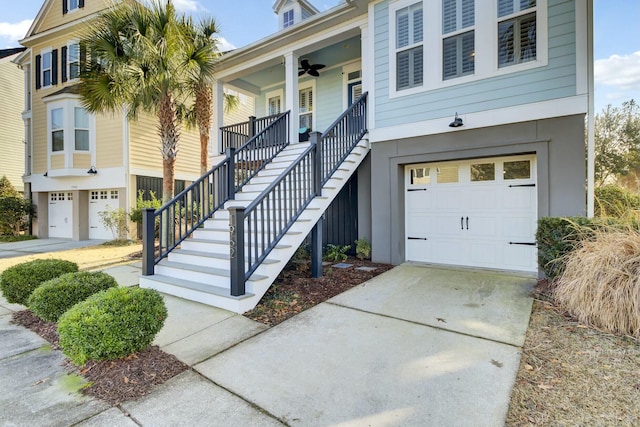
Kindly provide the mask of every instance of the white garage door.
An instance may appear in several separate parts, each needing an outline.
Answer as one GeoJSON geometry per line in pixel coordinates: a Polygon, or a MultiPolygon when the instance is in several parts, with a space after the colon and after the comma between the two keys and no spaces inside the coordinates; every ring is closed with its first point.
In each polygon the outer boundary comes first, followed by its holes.
{"type": "Polygon", "coordinates": [[[537,271],[535,236],[537,221],[537,201],[535,156],[524,156],[470,160],[453,162],[412,165],[406,167],[406,257],[408,261],[414,261],[533,272],[537,271]]]}
{"type": "Polygon", "coordinates": [[[49,237],[64,238],[72,238],[72,232],[73,198],[71,192],[51,192],[49,195],[48,221],[49,225],[49,237]]]}
{"type": "Polygon", "coordinates": [[[119,208],[119,190],[104,190],[90,191],[89,198],[89,239],[103,239],[110,240],[115,239],[110,229],[105,227],[101,219],[100,212],[111,211],[115,210],[119,208]]]}

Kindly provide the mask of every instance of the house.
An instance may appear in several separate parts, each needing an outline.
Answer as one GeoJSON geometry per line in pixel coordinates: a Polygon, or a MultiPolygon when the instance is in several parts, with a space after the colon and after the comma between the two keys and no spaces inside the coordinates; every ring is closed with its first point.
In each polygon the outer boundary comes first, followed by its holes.
{"type": "MultiPolygon", "coordinates": [[[[535,240],[537,219],[547,216],[583,215],[586,211],[585,120],[592,94],[593,1],[571,0],[374,0],[346,0],[321,13],[302,0],[276,1],[274,6],[281,26],[277,33],[225,55],[217,69],[214,113],[215,127],[222,127],[216,139],[220,154],[231,147],[227,169],[242,167],[246,178],[231,189],[216,193],[222,204],[206,221],[193,223],[204,229],[180,233],[176,240],[196,232],[177,249],[166,247],[156,259],[148,250],[142,285],[241,312],[254,306],[309,231],[317,248],[323,213],[349,181],[356,179],[349,208],[359,236],[371,241],[373,261],[389,263],[416,262],[485,268],[538,274],[535,240]],[[254,98],[256,122],[223,127],[222,107],[224,91],[230,89],[254,98]],[[256,152],[282,143],[283,151],[251,163],[256,170],[248,170],[234,150],[249,151],[234,140],[242,134],[256,152]],[[294,171],[313,150],[322,179],[307,176],[305,170],[294,171]],[[306,130],[322,132],[311,136],[311,148],[306,148],[306,130]],[[308,195],[306,190],[321,181],[323,187],[308,195]],[[279,228],[282,216],[293,225],[279,228]],[[279,191],[289,194],[293,201],[279,195],[279,191]]],[[[218,177],[210,174],[205,181],[215,183],[218,177]]]]}
{"type": "MultiPolygon", "coordinates": [[[[37,208],[37,217],[33,226],[34,234],[40,237],[57,237],[77,240],[94,239],[112,239],[113,235],[101,222],[99,212],[121,208],[127,211],[135,205],[138,190],[154,190],[159,198],[162,191],[162,159],[156,121],[150,116],[142,116],[136,121],[128,121],[123,114],[90,114],[83,107],[76,89],[80,68],[87,54],[78,44],[81,33],[99,12],[112,3],[108,0],[45,0],[34,21],[21,43],[27,49],[13,60],[23,69],[25,85],[23,121],[27,158],[24,180],[26,193],[30,193],[37,208]]],[[[180,152],[175,165],[176,192],[199,176],[199,138],[196,131],[182,131],[180,152]]]]}
{"type": "Polygon", "coordinates": [[[0,49],[0,92],[2,96],[0,100],[0,108],[3,118],[0,122],[0,147],[4,156],[0,172],[0,177],[6,176],[17,191],[22,192],[24,188],[22,178],[25,168],[24,130],[21,115],[24,96],[22,72],[12,62],[25,48],[13,48],[11,49],[0,49]]]}

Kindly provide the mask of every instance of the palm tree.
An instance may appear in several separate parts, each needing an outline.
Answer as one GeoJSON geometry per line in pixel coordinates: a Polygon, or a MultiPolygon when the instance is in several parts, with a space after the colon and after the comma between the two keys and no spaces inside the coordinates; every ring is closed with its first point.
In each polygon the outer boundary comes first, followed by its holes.
{"type": "Polygon", "coordinates": [[[208,170],[208,148],[210,137],[210,130],[212,119],[212,108],[213,104],[212,93],[212,85],[214,81],[214,74],[215,64],[219,57],[218,42],[216,36],[218,32],[215,21],[210,18],[202,19],[198,25],[194,25],[191,18],[184,18],[182,24],[183,31],[188,44],[185,48],[186,58],[186,67],[189,71],[188,75],[191,82],[191,94],[195,100],[191,112],[187,115],[191,124],[195,123],[198,129],[200,137],[200,171],[203,176],[208,170]]]}
{"type": "Polygon", "coordinates": [[[189,90],[188,70],[184,47],[187,45],[182,25],[184,18],[178,16],[171,1],[154,0],[147,6],[137,1],[118,2],[99,16],[81,42],[91,51],[91,67],[81,73],[80,92],[85,108],[91,112],[116,112],[125,111],[129,119],[135,120],[141,111],[152,113],[157,117],[163,164],[163,203],[169,201],[174,195],[174,169],[180,133],[180,121],[177,112],[182,102],[188,98],[189,90]]]}

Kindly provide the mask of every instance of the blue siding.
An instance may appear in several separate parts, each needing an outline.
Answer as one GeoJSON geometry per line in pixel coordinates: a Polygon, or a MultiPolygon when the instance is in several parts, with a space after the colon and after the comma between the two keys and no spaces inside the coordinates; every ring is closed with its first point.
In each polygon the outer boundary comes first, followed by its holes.
{"type": "Polygon", "coordinates": [[[379,3],[374,7],[375,13],[375,65],[374,82],[376,90],[376,110],[374,114],[375,128],[399,125],[450,116],[452,111],[471,113],[568,97],[576,95],[576,53],[574,0],[549,0],[548,15],[548,49],[548,66],[489,78],[406,96],[389,99],[389,85],[394,83],[389,81],[389,24],[388,2],[379,3]]]}

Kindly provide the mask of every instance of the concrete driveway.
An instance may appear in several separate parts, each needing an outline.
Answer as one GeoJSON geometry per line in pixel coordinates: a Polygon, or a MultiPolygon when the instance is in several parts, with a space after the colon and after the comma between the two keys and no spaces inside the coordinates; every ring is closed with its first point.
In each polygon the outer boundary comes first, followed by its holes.
{"type": "Polygon", "coordinates": [[[22,241],[7,243],[0,243],[0,258],[11,258],[26,255],[62,251],[90,246],[98,245],[106,241],[104,240],[92,240],[74,241],[69,239],[53,238],[46,238],[44,239],[37,239],[22,241]]]}
{"type": "MultiPolygon", "coordinates": [[[[48,387],[49,398],[44,401],[32,395],[33,377],[24,386],[18,360],[30,360],[37,366],[37,350],[43,343],[21,339],[6,349],[8,353],[0,358],[0,384],[11,387],[14,398],[0,398],[0,421],[42,423],[44,418],[8,415],[7,408],[45,408],[50,413],[64,414],[68,425],[84,419],[80,425],[207,426],[286,425],[301,426],[500,426],[504,424],[532,304],[529,294],[536,279],[474,270],[450,269],[404,264],[270,329],[233,313],[166,296],[170,317],[155,342],[164,350],[173,354],[193,368],[154,389],[150,395],[108,410],[102,403],[69,396],[69,389],[48,387]]],[[[0,324],[0,335],[4,344],[12,339],[14,327],[0,324]]],[[[6,306],[4,318],[15,308],[6,306]]],[[[46,378],[55,378],[55,372],[49,372],[46,378]]]]}

